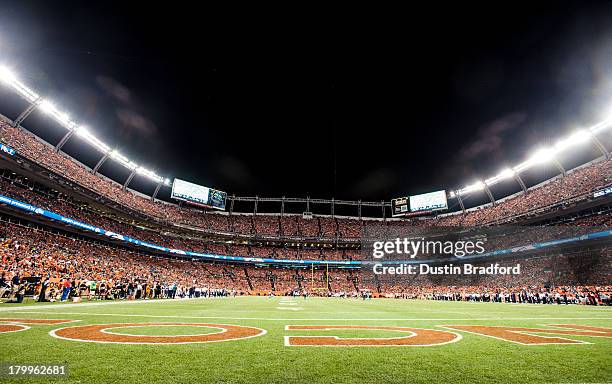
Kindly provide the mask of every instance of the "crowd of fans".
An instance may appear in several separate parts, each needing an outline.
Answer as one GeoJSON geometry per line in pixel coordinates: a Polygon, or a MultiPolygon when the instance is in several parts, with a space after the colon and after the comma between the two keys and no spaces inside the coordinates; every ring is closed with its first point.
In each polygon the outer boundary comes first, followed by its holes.
{"type": "MultiPolygon", "coordinates": [[[[347,270],[304,271],[235,265],[225,265],[155,257],[107,245],[11,224],[2,225],[0,250],[2,278],[0,282],[0,296],[15,294],[15,281],[29,277],[40,277],[44,299],[67,299],[73,297],[141,299],[150,298],[209,296],[270,293],[283,294],[315,288],[330,295],[356,296],[365,291],[387,296],[439,300],[463,300],[496,302],[610,304],[609,252],[603,255],[608,264],[590,267],[587,274],[580,269],[581,282],[575,274],[576,266],[563,257],[523,261],[525,274],[511,279],[461,281],[445,276],[445,281],[415,280],[410,284],[399,284],[395,281],[361,281],[359,275],[347,270]]],[[[318,260],[357,260],[363,258],[359,250],[330,244],[324,246],[303,242],[266,245],[261,242],[211,240],[183,231],[178,225],[202,229],[220,234],[320,239],[361,239],[368,227],[397,228],[489,225],[510,222],[518,216],[540,214],[544,210],[554,210],[591,195],[593,191],[612,185],[612,160],[591,164],[518,195],[488,206],[461,213],[408,220],[372,221],[365,219],[318,216],[309,219],[296,215],[258,215],[206,213],[196,209],[151,200],[90,171],[70,157],[58,152],[29,133],[0,122],[0,141],[14,147],[19,154],[80,186],[152,219],[144,222],[127,218],[103,206],[95,207],[5,170],[0,171],[0,192],[5,195],[117,233],[171,248],[201,252],[249,257],[318,260]]],[[[496,249],[562,237],[567,232],[559,227],[542,232],[526,230],[514,236],[489,236],[489,241],[495,241],[496,249]]],[[[557,224],[577,228],[612,224],[612,214],[595,213],[560,220],[557,224]]]]}
{"type": "MultiPolygon", "coordinates": [[[[233,232],[246,235],[255,234],[274,236],[299,236],[313,238],[360,238],[365,220],[354,219],[340,219],[328,217],[315,217],[311,219],[305,219],[299,216],[284,217],[265,215],[234,215],[230,217],[222,214],[203,213],[202,211],[150,199],[128,190],[106,178],[92,173],[84,166],[39,140],[34,135],[0,121],[0,140],[15,148],[21,155],[78,184],[108,199],[119,203],[131,209],[170,224],[180,224],[220,232],[233,232]]],[[[550,181],[527,192],[500,202],[494,205],[457,214],[437,217],[426,220],[412,220],[401,225],[441,225],[452,226],[463,225],[468,226],[495,223],[521,215],[547,208],[552,208],[579,196],[587,194],[595,190],[612,184],[612,159],[578,169],[561,178],[550,181]]]]}
{"type": "Polygon", "coordinates": [[[469,211],[464,214],[459,214],[442,217],[438,220],[438,225],[459,225],[464,226],[483,225],[493,223],[499,223],[505,220],[509,220],[517,216],[528,213],[539,214],[542,209],[547,208],[551,209],[560,206],[574,198],[580,196],[589,195],[594,191],[612,184],[612,160],[607,160],[575,170],[564,177],[560,177],[544,184],[527,192],[500,202],[495,205],[469,211]]]}
{"type": "Polygon", "coordinates": [[[74,298],[105,299],[143,299],[243,295],[290,295],[294,292],[349,297],[356,297],[366,292],[373,292],[376,296],[438,300],[528,303],[609,305],[612,292],[610,266],[612,250],[606,249],[598,253],[547,256],[508,262],[522,264],[522,274],[517,276],[418,275],[396,278],[392,275],[372,277],[356,271],[327,269],[298,270],[206,263],[192,260],[161,258],[87,240],[16,224],[3,223],[0,233],[0,297],[14,294],[29,281],[35,289],[36,296],[43,300],[68,300],[74,298]]]}
{"type": "Polygon", "coordinates": [[[398,293],[392,293],[389,297],[413,299],[447,301],[459,301],[505,303],[542,304],[570,304],[593,305],[612,305],[612,286],[579,286],[560,286],[553,288],[536,286],[524,287],[517,286],[511,287],[483,286],[452,287],[444,286],[428,286],[416,287],[410,290],[400,289],[398,293]]]}
{"type": "Polygon", "coordinates": [[[123,221],[118,217],[113,217],[110,212],[98,210],[71,197],[54,191],[15,175],[8,175],[7,171],[0,171],[0,192],[6,196],[49,210],[86,223],[95,225],[113,232],[151,243],[165,246],[169,248],[216,254],[250,257],[299,259],[359,259],[359,252],[354,250],[318,249],[309,249],[301,247],[291,248],[249,245],[245,244],[235,245],[217,244],[194,237],[190,237],[176,233],[170,233],[165,230],[163,235],[159,230],[147,229],[140,224],[137,225],[123,221]]]}
{"type": "Polygon", "coordinates": [[[257,268],[238,265],[213,264],[183,259],[174,259],[155,257],[119,248],[16,224],[3,223],[0,233],[0,270],[2,277],[0,296],[11,291],[10,283],[15,275],[20,278],[37,277],[51,284],[46,291],[47,299],[60,299],[65,285],[82,291],[71,295],[98,298],[148,298],[185,297],[195,295],[262,294],[273,292],[281,295],[300,288],[297,279],[290,277],[297,273],[292,270],[257,268]]]}
{"type": "MultiPolygon", "coordinates": [[[[324,247],[310,246],[306,243],[298,243],[291,247],[284,243],[268,245],[244,242],[238,243],[218,243],[193,236],[148,228],[141,223],[130,223],[108,211],[101,210],[78,201],[70,196],[62,194],[7,171],[0,171],[0,190],[4,195],[33,204],[42,208],[60,213],[74,219],[98,226],[110,231],[154,244],[165,246],[169,248],[224,255],[248,257],[317,260],[358,260],[370,257],[358,249],[353,248],[343,249],[328,243],[324,247]]],[[[486,232],[487,240],[485,247],[487,251],[510,248],[530,243],[574,236],[591,231],[593,226],[612,225],[612,215],[595,213],[595,215],[575,218],[565,222],[560,222],[561,226],[534,227],[506,227],[500,234],[492,227],[478,231],[481,236],[486,232]]],[[[278,217],[268,216],[268,220],[263,222],[279,224],[278,217]]],[[[428,230],[425,228],[421,230],[423,236],[428,235],[428,230]]],[[[343,226],[349,228],[347,222],[356,220],[345,220],[343,226]]],[[[390,234],[383,231],[376,234],[377,239],[382,233],[390,234]]],[[[392,231],[398,224],[389,227],[392,231]]],[[[424,252],[423,257],[429,256],[424,252]]]]}
{"type": "MultiPolygon", "coordinates": [[[[159,202],[154,202],[123,188],[109,180],[91,173],[83,166],[38,140],[33,135],[0,122],[2,140],[15,147],[21,154],[59,174],[104,196],[159,219],[220,231],[277,236],[332,237],[360,238],[363,220],[339,219],[324,217],[309,219],[297,217],[283,217],[263,215],[254,216],[235,215],[231,217],[218,214],[205,214],[199,211],[159,202]]],[[[564,177],[554,180],[530,191],[492,206],[474,210],[461,214],[445,216],[429,220],[414,220],[410,225],[478,225],[497,221],[505,217],[510,217],[556,204],[611,184],[612,162],[609,160],[577,170],[564,177]]]]}
{"type": "MultiPolygon", "coordinates": [[[[375,277],[367,276],[368,280],[381,286],[388,297],[415,299],[455,301],[499,302],[512,303],[612,305],[612,271],[610,267],[612,260],[612,249],[606,248],[600,250],[579,252],[572,254],[561,254],[503,261],[498,261],[501,266],[513,266],[520,263],[521,275],[419,275],[405,276],[383,275],[375,277]]],[[[486,266],[487,262],[478,262],[476,266],[486,266]]]]}

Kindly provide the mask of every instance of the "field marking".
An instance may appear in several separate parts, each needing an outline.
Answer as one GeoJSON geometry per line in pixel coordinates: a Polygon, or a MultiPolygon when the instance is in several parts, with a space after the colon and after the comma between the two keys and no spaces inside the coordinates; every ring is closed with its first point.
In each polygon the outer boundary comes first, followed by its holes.
{"type": "Polygon", "coordinates": [[[276,307],[276,309],[280,310],[284,310],[299,311],[304,309],[300,307],[276,307]]]}
{"type": "Polygon", "coordinates": [[[24,325],[20,324],[4,323],[5,324],[0,324],[0,334],[11,333],[23,331],[30,329],[31,329],[31,327],[24,325]]]}
{"type": "MultiPolygon", "coordinates": [[[[386,345],[373,345],[369,344],[355,345],[325,344],[310,345],[300,344],[292,344],[291,339],[299,340],[326,337],[341,341],[345,340],[349,341],[356,340],[380,340],[384,341],[399,340],[406,340],[419,335],[411,330],[423,330],[437,332],[435,329],[407,327],[393,327],[396,328],[407,328],[404,330],[391,330],[410,334],[408,336],[384,338],[343,338],[336,336],[284,336],[284,346],[293,347],[380,347],[425,347],[443,345],[457,342],[461,340],[463,336],[459,333],[448,331],[441,331],[444,333],[448,333],[456,336],[451,340],[439,343],[427,344],[386,345]]],[[[320,326],[321,328],[312,330],[326,330],[324,331],[339,330],[364,329],[369,330],[384,330],[381,328],[390,328],[385,326],[365,326],[368,328],[357,328],[354,326],[320,326]]],[[[309,327],[301,325],[285,325],[285,331],[296,330],[303,330],[298,327],[309,327]],[[296,327],[295,330],[291,328],[296,327]]]]}
{"type": "Polygon", "coordinates": [[[65,319],[35,319],[13,318],[0,318],[0,323],[24,324],[37,325],[53,325],[77,322],[81,320],[65,319]]]}
{"type": "Polygon", "coordinates": [[[67,303],[61,304],[33,305],[29,305],[16,307],[1,307],[0,312],[4,312],[17,311],[31,309],[42,309],[63,308],[67,308],[76,306],[81,307],[92,307],[112,305],[129,304],[160,303],[175,303],[199,301],[218,300],[232,300],[236,298],[247,297],[250,296],[238,296],[234,298],[213,297],[215,298],[202,298],[166,299],[128,300],[118,300],[95,302],[67,303]]]}
{"type": "Polygon", "coordinates": [[[76,305],[80,307],[91,307],[111,305],[124,304],[137,304],[151,302],[149,303],[168,301],[165,299],[157,299],[159,300],[137,301],[116,301],[104,302],[70,303],[60,304],[36,305],[30,305],[18,307],[6,307],[0,308],[0,312],[18,311],[23,310],[32,309],[36,308],[37,309],[65,308],[73,307],[76,305]]]}
{"type": "MultiPolygon", "coordinates": [[[[536,343],[528,344],[514,341],[506,339],[499,337],[463,330],[459,331],[464,332],[479,336],[486,337],[502,341],[525,346],[530,346],[553,345],[587,345],[592,343],[560,337],[548,336],[542,336],[538,335],[538,337],[546,338],[557,339],[572,341],[572,343],[536,343]]],[[[451,329],[455,330],[456,329],[445,326],[440,326],[446,329],[451,329]]]]}
{"type": "MultiPolygon", "coordinates": [[[[407,317],[397,318],[320,318],[280,318],[258,317],[239,317],[217,316],[189,316],[167,315],[126,314],[108,313],[94,313],[72,312],[57,312],[53,314],[64,315],[95,316],[141,317],[150,318],[168,318],[191,319],[218,319],[241,320],[259,320],[282,321],[490,321],[509,320],[513,321],[530,320],[603,320],[612,321],[612,318],[594,317],[524,317],[516,318],[501,317],[479,318],[411,318],[407,317]]],[[[28,311],[24,311],[21,313],[38,314],[48,312],[28,311]]]]}
{"type": "MultiPolygon", "coordinates": [[[[511,328],[506,330],[507,332],[521,335],[537,337],[545,339],[553,339],[570,341],[569,343],[559,342],[525,343],[509,339],[480,332],[463,329],[459,326],[449,325],[439,325],[439,327],[456,331],[463,332],[504,341],[525,346],[558,345],[583,345],[594,344],[590,342],[562,337],[557,337],[560,335],[568,335],[582,337],[610,337],[605,335],[599,335],[587,334],[585,330],[581,330],[578,328],[571,328],[573,325],[566,325],[566,327],[555,325],[542,324],[538,326],[550,327],[548,328],[509,327],[511,328]],[[585,334],[575,334],[561,333],[564,331],[568,331],[585,332],[585,334]],[[557,335],[557,336],[544,336],[540,333],[557,335]]],[[[508,328],[508,326],[493,325],[495,326],[485,326],[488,328],[499,328],[501,329],[508,328]]],[[[598,331],[596,332],[605,333],[602,331],[598,331]]]]}
{"type": "MultiPolygon", "coordinates": [[[[187,334],[181,335],[183,334],[173,335],[155,335],[155,337],[183,337],[196,336],[218,334],[227,332],[227,328],[211,327],[206,327],[208,328],[221,330],[219,332],[215,332],[198,334],[187,334]]],[[[114,335],[143,336],[152,336],[150,335],[136,335],[128,333],[121,333],[108,331],[108,328],[100,330],[99,332],[114,335]]],[[[131,326],[119,327],[115,327],[111,329],[135,328],[139,328],[150,327],[150,325],[129,325],[131,326]]],[[[162,326],[169,327],[180,327],[191,326],[187,324],[182,324],[175,323],[171,324],[166,324],[162,326]]],[[[192,327],[196,326],[191,325],[192,327]]]]}
{"type": "Polygon", "coordinates": [[[123,324],[93,324],[85,326],[69,327],[65,327],[49,331],[49,335],[55,338],[70,341],[85,342],[107,344],[121,344],[144,345],[166,345],[189,344],[201,344],[241,340],[262,336],[267,334],[267,330],[257,327],[237,325],[219,324],[209,324],[177,323],[167,324],[161,323],[144,323],[136,325],[136,324],[124,326],[123,324]],[[249,328],[254,329],[260,332],[253,335],[216,340],[200,341],[174,342],[142,342],[114,341],[98,340],[64,337],[57,334],[57,332],[78,328],[102,326],[109,326],[102,329],[98,332],[113,335],[130,337],[135,339],[139,337],[151,339],[158,337],[185,337],[176,335],[168,336],[151,336],[120,334],[109,332],[106,329],[112,329],[114,325],[117,328],[127,328],[131,326],[135,327],[172,326],[188,326],[223,329],[223,331],[213,333],[197,335],[186,335],[189,336],[212,336],[228,332],[228,330],[220,327],[228,327],[249,328]]]}
{"type": "Polygon", "coordinates": [[[80,320],[49,319],[34,319],[12,318],[0,318],[0,334],[6,333],[17,332],[27,330],[32,328],[27,325],[53,325],[71,323],[75,322],[79,322],[80,320]]]}

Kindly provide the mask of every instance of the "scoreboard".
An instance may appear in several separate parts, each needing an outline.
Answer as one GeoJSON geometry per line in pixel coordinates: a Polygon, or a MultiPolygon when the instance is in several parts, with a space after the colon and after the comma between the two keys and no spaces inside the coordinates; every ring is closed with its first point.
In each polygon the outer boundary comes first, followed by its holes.
{"type": "Polygon", "coordinates": [[[447,199],[445,190],[438,191],[417,195],[392,199],[392,215],[394,217],[413,214],[425,213],[434,211],[447,209],[448,207],[447,199]]]}
{"type": "Polygon", "coordinates": [[[391,203],[392,209],[392,215],[393,217],[405,215],[409,213],[409,197],[402,197],[400,198],[392,199],[391,203]]]}
{"type": "Polygon", "coordinates": [[[440,210],[449,208],[448,207],[445,189],[440,191],[438,191],[412,196],[410,196],[410,208],[411,212],[422,212],[440,210]]]}
{"type": "Polygon", "coordinates": [[[178,200],[182,200],[192,204],[210,208],[224,210],[225,208],[227,196],[226,192],[219,191],[211,188],[192,183],[179,179],[174,179],[172,188],[171,197],[178,200]]]}

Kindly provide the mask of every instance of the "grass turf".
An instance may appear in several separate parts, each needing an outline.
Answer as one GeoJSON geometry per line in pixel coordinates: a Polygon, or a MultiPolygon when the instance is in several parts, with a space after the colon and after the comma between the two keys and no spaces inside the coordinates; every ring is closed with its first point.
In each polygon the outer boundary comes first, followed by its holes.
{"type": "MultiPolygon", "coordinates": [[[[442,382],[514,382],[518,383],[561,382],[612,382],[612,339],[569,336],[573,339],[587,341],[593,344],[525,346],[463,332],[463,339],[455,343],[429,347],[284,347],[284,335],[336,335],[340,337],[392,337],[405,335],[387,331],[285,331],[285,325],[380,325],[440,329],[439,325],[497,325],[537,327],[547,324],[573,324],[612,327],[612,308],[572,306],[445,302],[381,299],[369,300],[325,298],[292,299],[293,305],[286,305],[287,298],[241,297],[237,298],[63,304],[0,306],[0,317],[81,320],[77,323],[57,325],[30,325],[31,329],[14,333],[0,334],[0,363],[69,364],[69,378],[9,379],[11,383],[27,382],[98,383],[261,383],[442,382]],[[219,323],[260,327],[268,333],[251,339],[203,344],[159,345],[126,345],[87,343],[57,339],[48,335],[50,330],[73,325],[112,323],[144,323],[149,322],[219,323]]],[[[216,331],[208,328],[167,327],[155,328],[117,328],[117,333],[140,335],[199,334],[216,331]]]]}

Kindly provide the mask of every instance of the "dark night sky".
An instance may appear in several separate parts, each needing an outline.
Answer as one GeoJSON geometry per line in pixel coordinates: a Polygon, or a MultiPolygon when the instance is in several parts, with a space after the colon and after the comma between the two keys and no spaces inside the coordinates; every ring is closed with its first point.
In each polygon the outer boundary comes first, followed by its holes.
{"type": "MultiPolygon", "coordinates": [[[[55,101],[104,140],[134,160],[168,176],[178,177],[240,195],[315,197],[375,200],[445,188],[457,188],[522,161],[540,144],[547,144],[581,126],[595,123],[612,103],[612,3],[512,2],[490,6],[421,9],[411,6],[397,10],[345,9],[339,13],[328,9],[233,9],[229,12],[161,3],[157,8],[145,2],[128,8],[121,2],[78,3],[53,2],[0,1],[0,62],[13,68],[26,83],[55,101]]],[[[24,126],[55,142],[63,130],[34,117],[24,126]]],[[[65,149],[91,166],[97,158],[73,141],[65,149]]],[[[109,163],[104,168],[111,175],[126,177],[109,163]]]]}

